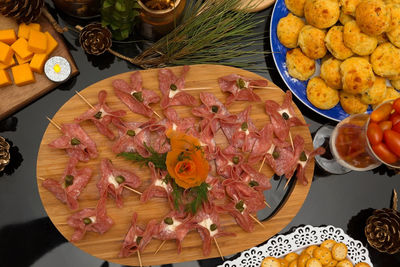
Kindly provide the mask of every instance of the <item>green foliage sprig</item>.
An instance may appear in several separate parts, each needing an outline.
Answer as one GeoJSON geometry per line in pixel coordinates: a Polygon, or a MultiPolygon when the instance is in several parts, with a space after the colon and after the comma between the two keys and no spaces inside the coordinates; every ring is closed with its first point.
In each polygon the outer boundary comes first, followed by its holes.
{"type": "Polygon", "coordinates": [[[141,156],[138,152],[123,152],[118,154],[117,156],[120,156],[126,159],[131,161],[140,163],[147,166],[149,162],[153,163],[155,167],[163,170],[167,170],[166,163],[166,161],[167,153],[157,153],[153,148],[148,146],[144,143],[145,148],[150,152],[150,156],[149,157],[145,157],[141,156]]]}

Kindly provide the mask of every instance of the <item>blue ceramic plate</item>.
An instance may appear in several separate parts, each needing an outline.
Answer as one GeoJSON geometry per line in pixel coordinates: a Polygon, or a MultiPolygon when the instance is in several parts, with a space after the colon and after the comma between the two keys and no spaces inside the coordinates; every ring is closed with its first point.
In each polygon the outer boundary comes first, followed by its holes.
{"type": "MultiPolygon", "coordinates": [[[[281,18],[287,16],[289,12],[285,5],[284,0],[277,0],[275,4],[274,9],[272,15],[270,26],[270,37],[271,47],[273,54],[274,61],[279,72],[282,78],[287,86],[298,99],[311,109],[323,116],[336,121],[340,121],[349,116],[342,108],[339,102],[334,108],[327,110],[318,109],[314,106],[308,101],[306,93],[306,88],[308,81],[301,81],[290,76],[288,73],[286,65],[286,53],[288,49],[281,44],[277,36],[277,24],[281,18]]],[[[319,76],[320,61],[318,59],[316,66],[316,74],[313,76],[319,76]]]]}

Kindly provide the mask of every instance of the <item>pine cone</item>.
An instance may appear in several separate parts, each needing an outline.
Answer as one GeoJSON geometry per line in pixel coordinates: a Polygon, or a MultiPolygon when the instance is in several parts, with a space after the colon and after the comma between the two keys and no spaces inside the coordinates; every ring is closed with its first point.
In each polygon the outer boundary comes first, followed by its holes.
{"type": "Polygon", "coordinates": [[[35,21],[40,17],[42,8],[43,8],[45,3],[44,0],[0,0],[0,13],[5,16],[8,17],[16,18],[18,23],[24,22],[28,24],[35,21]]]}
{"type": "Polygon", "coordinates": [[[391,209],[384,209],[380,210],[375,210],[372,215],[368,218],[365,229],[365,234],[370,245],[376,249],[381,252],[385,252],[391,254],[396,253],[400,251],[400,214],[398,211],[391,209]]]}
{"type": "Polygon", "coordinates": [[[9,152],[10,146],[6,140],[2,137],[0,135],[0,171],[3,171],[4,169],[8,164],[10,160],[10,154],[9,152]]]}
{"type": "Polygon", "coordinates": [[[111,47],[112,41],[112,35],[110,31],[105,27],[103,27],[101,23],[91,23],[83,28],[80,33],[79,40],[82,47],[86,53],[94,55],[99,55],[103,53],[111,47]]]}

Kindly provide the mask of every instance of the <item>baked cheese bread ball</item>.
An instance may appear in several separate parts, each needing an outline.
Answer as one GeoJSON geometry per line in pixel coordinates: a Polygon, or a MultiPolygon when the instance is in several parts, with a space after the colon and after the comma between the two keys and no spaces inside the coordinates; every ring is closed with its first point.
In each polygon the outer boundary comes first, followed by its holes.
{"type": "Polygon", "coordinates": [[[374,71],[377,75],[388,78],[393,78],[400,75],[400,49],[391,44],[392,43],[387,42],[379,45],[371,55],[370,60],[374,71]]]}
{"type": "Polygon", "coordinates": [[[281,267],[281,264],[279,260],[273,257],[268,257],[264,258],[261,264],[261,267],[281,267]]]}
{"type": "Polygon", "coordinates": [[[395,88],[395,89],[400,90],[400,79],[396,79],[398,80],[390,80],[391,85],[395,88]]]}
{"type": "Polygon", "coordinates": [[[372,109],[375,109],[377,106],[386,101],[392,100],[396,99],[400,97],[400,92],[395,89],[392,87],[388,86],[387,89],[385,98],[379,103],[372,105],[372,109]]]}
{"type": "Polygon", "coordinates": [[[375,80],[375,76],[372,69],[371,65],[366,59],[359,57],[352,57],[345,60],[340,66],[340,73],[342,77],[342,89],[346,92],[352,94],[361,94],[373,85],[375,80]]]}
{"type": "Polygon", "coordinates": [[[305,56],[299,48],[294,48],[296,49],[289,50],[286,55],[286,64],[288,71],[289,75],[300,80],[307,80],[314,74],[315,70],[315,61],[305,56]]]}
{"type": "Polygon", "coordinates": [[[355,20],[347,22],[344,26],[343,31],[343,38],[344,44],[352,50],[355,54],[363,56],[372,54],[376,47],[378,42],[376,37],[372,36],[362,33],[355,20]]]}
{"type": "Polygon", "coordinates": [[[327,86],[323,79],[319,77],[315,77],[310,79],[307,85],[306,92],[308,100],[316,107],[322,109],[330,109],[337,105],[339,101],[339,91],[327,86]]]}
{"type": "Polygon", "coordinates": [[[377,76],[374,83],[372,87],[368,88],[361,96],[361,101],[365,104],[376,104],[382,102],[383,99],[385,99],[386,95],[387,88],[386,83],[386,79],[382,77],[377,76]]]}
{"type": "Polygon", "coordinates": [[[326,35],[324,31],[310,25],[305,25],[300,31],[298,38],[298,44],[304,54],[308,57],[312,59],[319,59],[325,56],[327,51],[324,40],[326,35]]]}
{"type": "Polygon", "coordinates": [[[327,48],[334,57],[340,60],[344,60],[352,56],[353,54],[352,50],[346,46],[345,45],[343,41],[343,26],[335,26],[331,27],[326,35],[325,39],[325,43],[327,48]]]}
{"type": "Polygon", "coordinates": [[[356,19],[353,16],[345,14],[342,12],[340,12],[339,20],[342,25],[344,25],[348,22],[356,19]]]}
{"type": "Polygon", "coordinates": [[[338,267],[353,267],[353,265],[349,260],[345,259],[346,260],[339,261],[337,265],[335,266],[338,267]]]}
{"type": "Polygon", "coordinates": [[[303,20],[298,17],[295,16],[291,13],[289,13],[288,16],[281,18],[277,26],[277,34],[278,38],[283,45],[288,48],[293,48],[297,47],[299,33],[302,28],[303,28],[305,24],[303,20]]]}
{"type": "Polygon", "coordinates": [[[391,20],[390,25],[386,34],[391,43],[397,47],[400,48],[400,4],[391,4],[387,7],[389,7],[391,15],[391,20]]]}
{"type": "Polygon", "coordinates": [[[364,262],[360,262],[362,263],[358,263],[354,266],[357,267],[372,267],[370,265],[364,262]]]}
{"type": "Polygon", "coordinates": [[[378,42],[378,46],[379,45],[383,43],[389,42],[389,40],[387,36],[387,33],[383,33],[381,34],[377,36],[376,37],[378,42]]]}
{"type": "Polygon", "coordinates": [[[302,17],[304,16],[304,10],[305,0],[285,0],[285,4],[289,11],[290,11],[297,16],[302,17]]]}
{"type": "Polygon", "coordinates": [[[360,0],[340,0],[341,10],[344,14],[350,15],[354,16],[355,14],[356,9],[357,5],[362,1],[360,0]]]}
{"type": "Polygon", "coordinates": [[[360,95],[356,95],[350,94],[344,91],[340,91],[340,103],[344,111],[349,114],[356,114],[365,113],[368,107],[368,105],[361,102],[361,97],[360,95]]]}
{"type": "Polygon", "coordinates": [[[317,28],[324,29],[332,26],[338,21],[340,13],[340,9],[338,0],[306,0],[304,7],[304,15],[307,23],[317,28]]]}
{"type": "Polygon", "coordinates": [[[340,65],[343,62],[334,58],[330,58],[322,63],[320,71],[321,71],[320,75],[327,85],[332,88],[338,90],[342,88],[342,84],[340,72],[340,65]]]}
{"type": "Polygon", "coordinates": [[[375,36],[381,34],[386,31],[389,27],[390,20],[391,18],[390,13],[387,8],[385,3],[381,0],[363,0],[357,5],[355,17],[358,25],[360,27],[361,31],[369,35],[373,35],[375,36]]]}

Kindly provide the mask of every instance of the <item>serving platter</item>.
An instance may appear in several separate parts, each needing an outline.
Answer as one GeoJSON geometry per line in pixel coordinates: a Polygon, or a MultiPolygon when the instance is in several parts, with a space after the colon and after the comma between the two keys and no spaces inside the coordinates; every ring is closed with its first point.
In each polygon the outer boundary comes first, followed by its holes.
{"type": "MultiPolygon", "coordinates": [[[[128,258],[119,258],[118,254],[123,240],[130,225],[133,211],[137,212],[139,225],[143,226],[151,219],[160,219],[170,211],[165,199],[153,199],[144,204],[140,203],[138,195],[126,190],[124,190],[124,207],[119,209],[111,198],[107,200],[107,213],[113,219],[115,224],[109,231],[102,235],[96,233],[88,232],[82,240],[73,244],[92,255],[102,259],[123,265],[139,265],[136,254],[128,258]]],[[[300,209],[310,189],[314,168],[314,161],[306,169],[306,176],[309,182],[307,187],[296,181],[292,184],[286,197],[278,207],[266,220],[261,223],[265,226],[256,225],[255,231],[251,233],[244,232],[236,223],[233,218],[227,215],[221,215],[221,223],[226,231],[236,233],[236,237],[219,237],[218,242],[223,255],[230,255],[260,244],[283,229],[295,216],[300,209]]],[[[78,168],[90,167],[94,172],[90,182],[83,191],[79,200],[80,208],[95,207],[99,197],[96,185],[100,174],[99,165],[102,158],[110,158],[115,167],[133,170],[143,181],[142,186],[137,189],[142,192],[150,182],[150,172],[148,168],[127,161],[113,154],[111,150],[112,141],[99,134],[95,126],[88,122],[84,122],[80,124],[89,135],[96,142],[100,157],[85,163],[79,162],[78,168]]],[[[211,255],[205,257],[202,252],[202,242],[197,232],[189,232],[183,242],[182,253],[177,254],[175,241],[167,241],[155,257],[154,253],[162,241],[153,240],[141,254],[141,259],[144,265],[157,265],[215,257],[219,256],[218,251],[213,243],[211,255]]],[[[216,65],[192,65],[186,76],[185,87],[190,88],[206,87],[211,89],[201,90],[214,93],[224,104],[226,96],[219,88],[217,78],[231,74],[237,74],[252,78],[263,79],[263,77],[247,71],[231,67],[216,65]]],[[[37,177],[59,179],[62,175],[68,159],[64,151],[50,148],[48,144],[61,135],[57,128],[50,124],[45,132],[39,148],[37,163],[37,177]]],[[[98,100],[97,95],[100,90],[105,90],[108,94],[106,102],[113,110],[120,109],[126,110],[127,114],[123,119],[127,121],[147,121],[148,119],[129,111],[114,94],[112,86],[112,81],[119,78],[128,81],[132,72],[117,75],[98,82],[79,92],[92,104],[96,104],[98,100]]],[[[60,202],[48,191],[42,187],[41,180],[37,179],[38,188],[43,205],[48,215],[58,230],[69,240],[74,229],[67,225],[67,219],[73,212],[60,202]]],[[[72,122],[76,117],[89,109],[87,104],[76,94],[62,106],[52,119],[59,124],[72,122]]],[[[264,126],[269,119],[264,110],[264,102],[235,102],[229,108],[230,113],[237,114],[248,106],[252,106],[251,118],[258,129],[264,126]]],[[[160,95],[158,88],[158,69],[141,70],[144,88],[153,90],[160,95]]],[[[284,92],[271,82],[268,89],[261,89],[256,92],[263,100],[270,99],[274,100],[281,104],[284,98],[284,92]]],[[[308,127],[302,126],[293,128],[292,133],[304,137],[306,149],[312,150],[312,140],[308,127]]],[[[190,107],[175,107],[181,117],[191,116],[190,107]]],[[[215,139],[218,145],[225,146],[227,142],[220,130],[215,139]]],[[[262,171],[268,177],[274,176],[272,171],[269,167],[263,166],[262,171]]],[[[172,67],[171,69],[175,74],[180,75],[182,67],[172,67]]],[[[200,90],[188,91],[199,100],[200,90]]],[[[298,108],[294,106],[297,115],[304,123],[304,119],[298,108]]],[[[152,105],[153,109],[159,114],[163,113],[158,105],[152,105]]],[[[267,195],[274,196],[274,190],[265,191],[267,195]]]]}
{"type": "Polygon", "coordinates": [[[372,265],[367,248],[365,248],[361,242],[350,237],[341,229],[331,225],[319,227],[315,227],[310,225],[296,228],[293,232],[285,235],[278,235],[268,240],[264,245],[247,250],[241,253],[239,257],[232,261],[227,261],[219,267],[237,267],[241,266],[246,267],[259,267],[264,258],[270,256],[279,258],[284,256],[291,252],[294,252],[300,254],[302,250],[311,245],[319,245],[324,241],[331,238],[337,242],[343,242],[348,248],[348,255],[347,259],[351,261],[353,265],[362,262],[368,263],[371,267],[372,265]]]}
{"type": "MultiPolygon", "coordinates": [[[[297,98],[309,108],[319,114],[335,121],[340,121],[349,116],[343,109],[339,103],[334,107],[328,110],[319,109],[312,104],[307,98],[306,89],[308,81],[301,81],[289,75],[286,65],[286,54],[289,49],[282,45],[279,40],[277,34],[277,26],[280,19],[287,16],[289,12],[285,4],[285,0],[277,0],[272,13],[270,25],[270,41],[273,58],[276,66],[280,75],[287,86],[297,98]]],[[[311,77],[319,76],[320,70],[320,60],[316,60],[316,73],[311,77]]],[[[368,113],[371,109],[369,106],[368,113]]]]}

